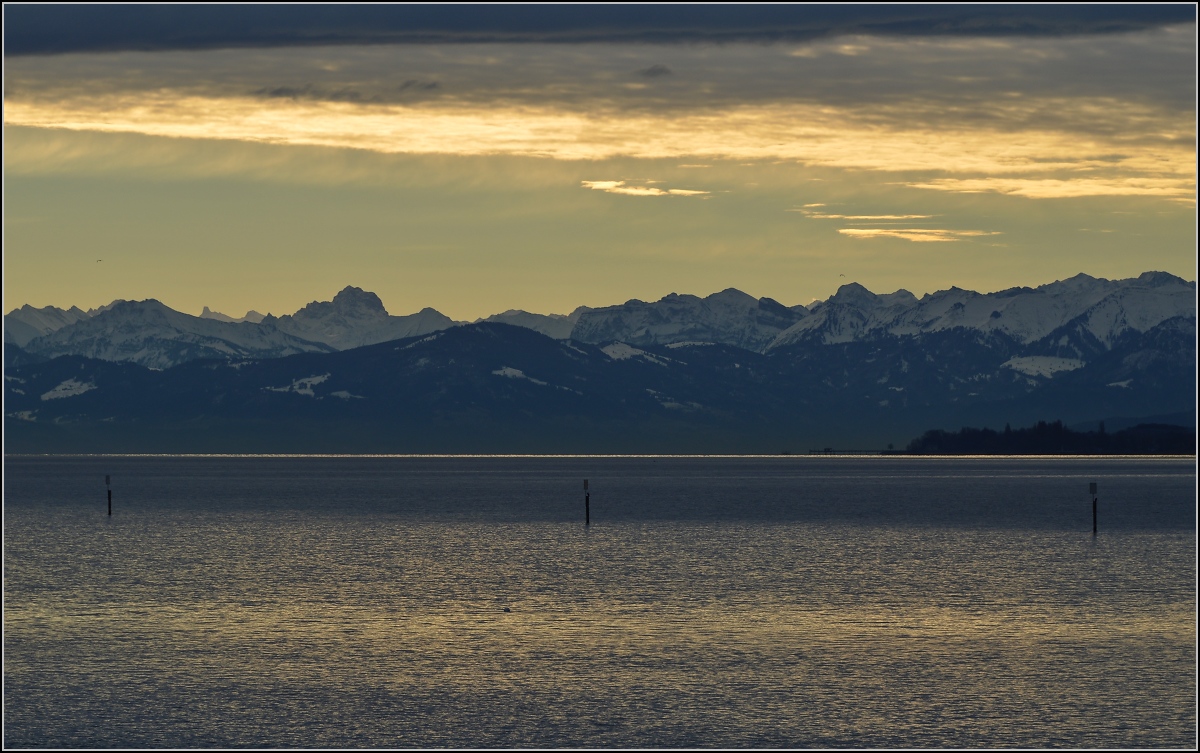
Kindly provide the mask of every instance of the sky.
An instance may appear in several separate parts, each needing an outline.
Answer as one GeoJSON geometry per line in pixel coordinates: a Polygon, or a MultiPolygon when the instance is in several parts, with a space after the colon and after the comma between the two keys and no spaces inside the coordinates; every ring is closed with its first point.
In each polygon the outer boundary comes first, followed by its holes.
{"type": "Polygon", "coordinates": [[[23,305],[93,308],[117,300],[155,298],[182,312],[289,313],[351,285],[376,292],[392,315],[431,307],[464,322],[514,308],[547,314],[680,293],[707,295],[730,287],[792,305],[826,298],[850,280],[881,294],[905,288],[918,296],[954,286],[985,292],[1044,284],[1080,273],[1117,280],[1155,269],[1196,280],[1196,25],[1193,5],[1103,6],[502,6],[41,6],[4,5],[4,311],[23,305]]]}

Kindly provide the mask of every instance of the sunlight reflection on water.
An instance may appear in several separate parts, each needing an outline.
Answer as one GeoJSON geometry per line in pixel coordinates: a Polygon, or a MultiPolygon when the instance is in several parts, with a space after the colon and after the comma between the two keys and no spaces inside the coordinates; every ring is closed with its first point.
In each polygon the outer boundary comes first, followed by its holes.
{"type": "Polygon", "coordinates": [[[126,459],[114,476],[118,504],[111,520],[83,495],[107,459],[7,459],[5,481],[5,743],[9,746],[452,746],[665,747],[1190,746],[1196,733],[1194,466],[1189,461],[1072,466],[1070,462],[984,461],[955,465],[826,461],[820,466],[741,460],[395,460],[298,460],[126,459]],[[1090,507],[1072,499],[1016,522],[1013,517],[1090,473],[1126,506],[1090,537],[1090,507]],[[578,519],[582,472],[592,477],[594,525],[586,531],[578,519]],[[972,490],[972,512],[960,510],[962,490],[972,490]]]}

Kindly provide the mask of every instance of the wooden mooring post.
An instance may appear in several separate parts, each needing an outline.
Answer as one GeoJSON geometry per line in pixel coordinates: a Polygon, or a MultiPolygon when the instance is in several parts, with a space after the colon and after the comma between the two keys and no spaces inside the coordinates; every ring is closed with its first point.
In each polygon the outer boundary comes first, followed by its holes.
{"type": "Polygon", "coordinates": [[[1091,482],[1089,486],[1089,491],[1093,498],[1092,501],[1093,523],[1093,536],[1096,537],[1098,528],[1097,523],[1097,482],[1091,482]]]}
{"type": "Polygon", "coordinates": [[[110,475],[106,475],[105,479],[106,483],[107,490],[108,512],[108,516],[112,516],[112,502],[111,479],[110,475]]]}
{"type": "Polygon", "coordinates": [[[590,493],[588,490],[588,480],[584,479],[585,501],[585,527],[590,527],[590,493]]]}

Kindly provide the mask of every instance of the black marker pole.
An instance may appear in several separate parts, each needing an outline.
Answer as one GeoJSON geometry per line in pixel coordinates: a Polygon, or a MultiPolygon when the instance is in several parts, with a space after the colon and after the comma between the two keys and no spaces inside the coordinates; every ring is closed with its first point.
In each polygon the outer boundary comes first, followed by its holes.
{"type": "Polygon", "coordinates": [[[590,527],[590,493],[588,490],[588,480],[584,479],[585,501],[585,527],[590,527]]]}
{"type": "Polygon", "coordinates": [[[1093,522],[1093,536],[1096,537],[1098,528],[1097,523],[1097,482],[1091,482],[1089,490],[1093,498],[1092,502],[1093,522]]]}
{"type": "Polygon", "coordinates": [[[106,475],[107,498],[108,502],[108,516],[112,516],[112,495],[110,481],[110,476],[106,475]]]}

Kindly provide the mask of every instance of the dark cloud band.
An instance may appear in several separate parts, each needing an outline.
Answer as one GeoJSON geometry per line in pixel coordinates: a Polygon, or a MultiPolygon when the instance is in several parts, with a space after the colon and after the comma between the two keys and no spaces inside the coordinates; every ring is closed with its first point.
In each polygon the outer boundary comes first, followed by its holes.
{"type": "Polygon", "coordinates": [[[1190,4],[1159,5],[762,5],[746,7],[727,5],[674,6],[596,5],[527,6],[425,5],[289,6],[235,5],[6,5],[4,9],[5,56],[113,51],[370,44],[409,42],[569,42],[804,41],[848,34],[899,36],[1055,36],[1125,32],[1196,21],[1195,7],[1190,4]]]}

